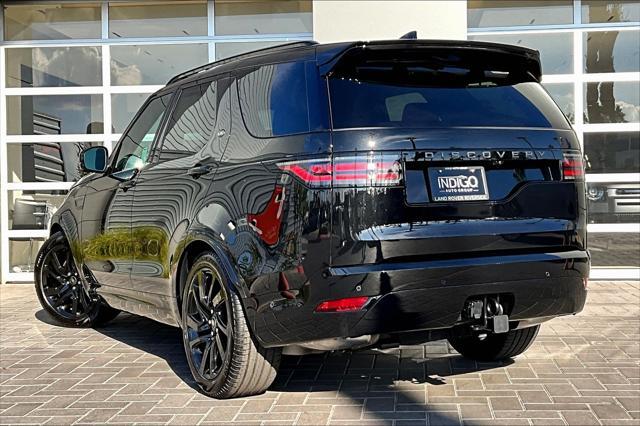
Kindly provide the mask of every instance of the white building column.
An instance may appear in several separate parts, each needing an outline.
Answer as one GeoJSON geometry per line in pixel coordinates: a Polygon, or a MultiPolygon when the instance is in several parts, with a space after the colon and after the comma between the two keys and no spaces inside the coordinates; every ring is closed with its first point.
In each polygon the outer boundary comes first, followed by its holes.
{"type": "Polygon", "coordinates": [[[419,39],[467,39],[467,2],[452,0],[428,1],[399,1],[329,0],[313,0],[313,20],[314,40],[323,43],[332,42],[362,40],[396,39],[411,31],[417,31],[419,39]]]}

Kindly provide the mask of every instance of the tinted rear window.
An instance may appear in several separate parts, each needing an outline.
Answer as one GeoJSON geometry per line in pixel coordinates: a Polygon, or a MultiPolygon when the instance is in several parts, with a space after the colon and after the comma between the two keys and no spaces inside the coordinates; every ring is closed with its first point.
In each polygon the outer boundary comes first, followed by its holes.
{"type": "Polygon", "coordinates": [[[568,128],[567,124],[562,114],[541,86],[536,83],[519,83],[512,86],[481,87],[471,88],[430,88],[395,86],[386,84],[365,83],[339,79],[331,81],[330,86],[334,128],[383,127],[457,127],[462,126],[568,128]]]}
{"type": "Polygon", "coordinates": [[[425,52],[397,52],[395,57],[391,52],[378,53],[361,54],[353,60],[339,64],[329,79],[329,85],[334,128],[391,127],[509,127],[570,128],[562,113],[547,93],[523,67],[517,67],[517,61],[509,61],[508,55],[481,58],[469,55],[449,54],[430,55],[425,52]]]}
{"type": "Polygon", "coordinates": [[[270,137],[309,132],[309,119],[307,99],[307,87],[304,62],[294,62],[263,66],[239,79],[238,89],[242,115],[247,128],[252,135],[259,137],[270,137]]]}

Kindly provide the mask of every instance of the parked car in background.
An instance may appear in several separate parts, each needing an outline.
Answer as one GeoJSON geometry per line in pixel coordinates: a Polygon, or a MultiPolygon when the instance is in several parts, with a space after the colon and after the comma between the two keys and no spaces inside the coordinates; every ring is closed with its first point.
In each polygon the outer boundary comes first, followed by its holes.
{"type": "Polygon", "coordinates": [[[521,354],[534,341],[541,323],[554,317],[579,313],[585,302],[589,262],[586,246],[586,204],[584,174],[578,140],[566,119],[540,84],[541,70],[537,51],[492,43],[457,41],[393,40],[328,44],[301,42],[260,50],[203,66],[177,76],[147,100],[124,133],[110,159],[102,146],[83,151],[82,167],[90,173],[77,182],[52,220],[51,236],[38,255],[35,278],[40,302],[50,314],[69,326],[98,326],[115,317],[120,309],[180,327],[188,363],[195,379],[207,395],[224,398],[263,393],[274,380],[282,354],[413,344],[446,337],[463,356],[477,360],[500,360],[521,354]]]}
{"type": "Polygon", "coordinates": [[[639,220],[640,216],[640,184],[636,183],[623,183],[611,182],[605,183],[596,182],[588,184],[587,195],[589,203],[589,215],[591,222],[600,223],[632,223],[639,220]]]}

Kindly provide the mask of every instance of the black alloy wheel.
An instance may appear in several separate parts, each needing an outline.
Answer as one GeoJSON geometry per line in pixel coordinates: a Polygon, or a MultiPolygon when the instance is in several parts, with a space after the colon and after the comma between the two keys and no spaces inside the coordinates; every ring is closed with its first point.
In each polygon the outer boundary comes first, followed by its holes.
{"type": "Polygon", "coordinates": [[[72,321],[86,315],[91,309],[91,303],[89,295],[85,291],[77,270],[73,262],[70,251],[63,244],[58,244],[46,253],[43,262],[42,277],[41,282],[43,294],[45,295],[47,304],[61,316],[72,321]]]}
{"type": "Polygon", "coordinates": [[[36,292],[43,308],[57,320],[65,325],[74,326],[92,326],[105,323],[118,315],[119,311],[107,306],[95,295],[90,295],[82,282],[80,274],[76,266],[69,246],[62,232],[56,232],[45,243],[41,249],[36,260],[35,273],[35,280],[36,292]]]}
{"type": "Polygon", "coordinates": [[[201,390],[207,395],[217,398],[229,398],[253,395],[263,393],[275,380],[281,357],[281,348],[264,348],[251,336],[240,297],[230,283],[230,278],[220,266],[220,258],[214,252],[206,252],[197,257],[189,266],[189,270],[182,290],[181,311],[181,326],[184,346],[190,371],[201,390]]]}
{"type": "Polygon", "coordinates": [[[187,295],[185,317],[185,338],[188,344],[190,357],[200,376],[208,381],[214,381],[219,375],[228,359],[230,341],[229,337],[230,333],[229,321],[230,315],[227,293],[217,272],[206,266],[198,270],[191,279],[187,295]]]}

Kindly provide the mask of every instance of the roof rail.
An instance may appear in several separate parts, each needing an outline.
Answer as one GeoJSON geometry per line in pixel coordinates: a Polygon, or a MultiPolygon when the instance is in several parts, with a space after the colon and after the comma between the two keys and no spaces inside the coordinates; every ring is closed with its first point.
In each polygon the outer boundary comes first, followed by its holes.
{"type": "Polygon", "coordinates": [[[212,62],[189,70],[183,72],[171,78],[166,84],[168,85],[186,78],[199,73],[211,70],[221,65],[238,59],[246,56],[248,57],[257,53],[264,53],[268,51],[276,51],[285,48],[289,48],[299,46],[310,46],[318,43],[314,41],[297,41],[263,48],[239,54],[217,61],[212,62]]]}

